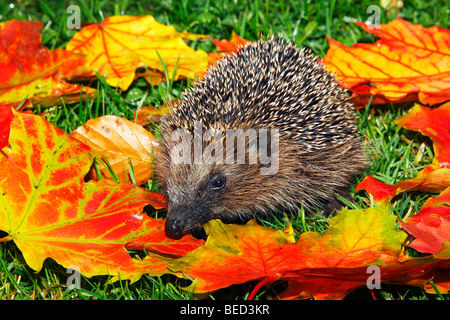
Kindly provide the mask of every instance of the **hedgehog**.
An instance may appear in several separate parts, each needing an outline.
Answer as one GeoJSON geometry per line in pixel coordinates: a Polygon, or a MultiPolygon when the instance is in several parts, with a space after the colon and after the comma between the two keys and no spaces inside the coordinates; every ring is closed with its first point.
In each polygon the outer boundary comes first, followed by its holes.
{"type": "Polygon", "coordinates": [[[273,215],[278,213],[295,212],[303,208],[309,211],[316,210],[326,216],[339,211],[342,205],[338,198],[351,199],[349,188],[355,175],[359,174],[366,166],[366,160],[354,110],[347,93],[310,50],[297,48],[291,41],[271,36],[239,47],[237,53],[228,54],[207,70],[206,74],[191,88],[183,92],[179,104],[161,119],[161,138],[156,155],[155,174],[167,200],[167,217],[164,229],[169,237],[179,237],[198,229],[209,220],[219,219],[226,223],[241,223],[252,219],[256,214],[273,215]]]}

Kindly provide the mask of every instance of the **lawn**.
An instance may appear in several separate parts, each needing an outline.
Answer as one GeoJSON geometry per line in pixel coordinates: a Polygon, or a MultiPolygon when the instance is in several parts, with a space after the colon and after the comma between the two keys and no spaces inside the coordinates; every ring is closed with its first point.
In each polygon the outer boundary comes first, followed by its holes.
{"type": "MultiPolygon", "coordinates": [[[[307,47],[320,57],[325,56],[328,48],[327,36],[347,45],[359,42],[375,42],[375,37],[364,32],[354,21],[365,21],[371,17],[366,8],[374,4],[374,0],[354,1],[339,0],[321,1],[228,1],[145,1],[125,0],[111,1],[76,1],[81,10],[81,23],[100,22],[105,18],[114,15],[153,15],[159,23],[173,26],[179,31],[208,35],[216,39],[230,39],[233,31],[243,38],[255,41],[261,35],[282,33],[285,38],[294,40],[299,47],[307,47]]],[[[190,283],[170,275],[155,277],[144,276],[132,285],[127,281],[109,282],[106,276],[81,279],[81,288],[72,290],[67,287],[67,280],[70,275],[65,269],[49,258],[40,272],[36,273],[27,266],[20,252],[13,242],[0,242],[0,299],[125,299],[182,300],[199,298],[181,288],[190,283]]],[[[402,129],[392,121],[407,113],[412,104],[360,108],[357,112],[362,136],[366,139],[372,163],[363,175],[355,180],[353,187],[367,175],[371,175],[386,183],[394,183],[402,179],[412,177],[432,161],[433,153],[431,141],[418,133],[402,129]],[[422,160],[418,165],[415,150],[423,149],[422,160]]],[[[167,101],[179,98],[182,92],[188,85],[187,81],[178,81],[153,88],[142,79],[134,82],[128,90],[123,92],[98,80],[97,86],[102,102],[86,101],[71,105],[56,106],[47,110],[47,119],[66,132],[70,133],[89,119],[108,114],[113,114],[132,120],[134,111],[141,106],[161,106],[167,101]]],[[[25,0],[17,3],[0,0],[0,23],[11,19],[44,21],[43,44],[50,49],[63,48],[76,31],[66,28],[68,2],[48,0],[25,0]]],[[[448,0],[413,0],[404,2],[404,6],[399,10],[401,17],[410,22],[428,27],[436,25],[449,29],[449,17],[448,0]]],[[[381,289],[371,291],[366,288],[359,289],[349,295],[346,299],[413,300],[449,299],[445,295],[425,293],[422,289],[406,286],[382,285],[381,289]]],[[[401,218],[416,213],[430,195],[424,194],[404,194],[396,200],[394,213],[401,218]]],[[[300,215],[293,218],[292,223],[296,229],[323,232],[328,226],[328,220],[314,215],[300,215]]],[[[257,283],[248,283],[219,290],[206,299],[245,299],[257,283]]],[[[277,297],[277,289],[284,284],[280,283],[269,287],[264,287],[258,292],[257,299],[271,299],[277,297]]],[[[397,10],[387,10],[380,7],[380,23],[387,23],[397,17],[397,10]]],[[[211,52],[216,49],[210,41],[194,41],[190,46],[211,52]]],[[[367,197],[362,193],[357,193],[353,207],[367,207],[367,197]]],[[[286,221],[273,219],[262,223],[281,229],[286,226],[286,221]]],[[[158,191],[155,181],[149,181],[147,188],[158,191]]],[[[158,125],[149,125],[148,130],[158,133],[158,125]]],[[[38,105],[37,113],[43,111],[38,105]]]]}

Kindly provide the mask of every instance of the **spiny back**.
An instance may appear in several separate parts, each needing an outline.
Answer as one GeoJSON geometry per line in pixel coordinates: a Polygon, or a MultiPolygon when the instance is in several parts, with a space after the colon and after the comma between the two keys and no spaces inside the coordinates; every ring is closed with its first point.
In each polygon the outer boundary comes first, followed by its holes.
{"type": "Polygon", "coordinates": [[[305,49],[299,50],[292,44],[279,37],[275,40],[271,39],[250,43],[240,49],[239,53],[218,61],[198,83],[194,89],[185,92],[179,105],[168,120],[170,124],[194,132],[194,121],[201,121],[204,129],[217,128],[221,130],[243,128],[279,128],[280,136],[298,143],[304,151],[320,150],[330,145],[338,145],[348,143],[357,137],[357,128],[346,93],[329,73],[324,71],[324,66],[305,49]]]}

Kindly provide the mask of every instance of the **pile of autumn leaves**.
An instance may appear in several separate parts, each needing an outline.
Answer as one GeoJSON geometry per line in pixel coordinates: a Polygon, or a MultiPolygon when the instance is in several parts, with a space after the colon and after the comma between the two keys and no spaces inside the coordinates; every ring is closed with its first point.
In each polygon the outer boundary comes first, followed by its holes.
{"type": "MultiPolygon", "coordinates": [[[[76,33],[64,49],[50,50],[41,46],[41,22],[10,21],[0,24],[0,102],[0,208],[0,229],[7,233],[0,241],[14,240],[30,267],[39,272],[46,258],[52,258],[65,267],[76,265],[85,276],[104,275],[135,281],[143,274],[158,275],[170,273],[180,277],[194,279],[189,289],[202,293],[254,280],[267,283],[284,279],[289,285],[280,297],[292,298],[341,299],[349,292],[367,284],[369,266],[380,267],[381,282],[419,286],[431,293],[436,293],[430,282],[443,294],[450,290],[450,132],[450,61],[450,31],[439,27],[426,28],[398,19],[377,28],[361,23],[357,24],[380,39],[374,44],[355,44],[351,49],[329,38],[330,48],[323,61],[352,93],[354,103],[364,105],[371,99],[372,104],[416,101],[433,107],[416,106],[396,123],[406,129],[418,131],[432,139],[435,157],[416,177],[389,186],[368,176],[357,186],[357,190],[365,189],[379,205],[363,210],[343,210],[330,221],[329,229],[325,233],[304,232],[295,241],[292,226],[282,231],[260,226],[253,221],[245,225],[225,225],[215,220],[207,223],[204,228],[209,236],[206,242],[187,236],[177,240],[166,238],[164,231],[164,220],[152,219],[142,212],[148,204],[158,209],[166,205],[161,194],[139,187],[152,176],[152,148],[156,142],[154,137],[140,125],[115,116],[107,116],[90,120],[70,135],[50,124],[42,117],[10,108],[59,105],[62,98],[68,104],[88,96],[95,97],[95,89],[67,82],[77,80],[91,80],[101,76],[108,85],[126,90],[136,78],[141,76],[157,86],[167,75],[173,80],[200,77],[221,53],[208,53],[190,48],[183,40],[206,37],[177,31],[170,27],[159,24],[151,17],[113,16],[98,24],[91,24],[76,33]],[[391,200],[398,194],[412,191],[439,193],[436,198],[430,197],[417,214],[397,223],[389,208],[391,200]],[[95,170],[92,164],[95,158],[108,160],[120,183],[113,182],[107,170],[95,170]],[[127,250],[146,250],[145,259],[132,258],[127,250]],[[423,253],[422,257],[412,257],[406,254],[405,245],[423,253]]],[[[213,40],[220,51],[230,51],[246,41],[235,35],[232,42],[213,40]]],[[[137,110],[137,116],[151,114],[155,109],[137,110]]]]}

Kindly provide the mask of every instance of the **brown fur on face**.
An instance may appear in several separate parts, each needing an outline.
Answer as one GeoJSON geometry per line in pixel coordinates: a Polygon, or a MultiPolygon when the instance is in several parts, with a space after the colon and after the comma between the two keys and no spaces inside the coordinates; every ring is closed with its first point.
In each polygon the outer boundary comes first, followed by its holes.
{"type": "Polygon", "coordinates": [[[169,234],[180,235],[198,227],[209,220],[218,218],[227,221],[252,216],[258,212],[269,213],[281,210],[298,210],[300,206],[314,208],[328,202],[336,201],[335,194],[345,195],[354,175],[359,173],[365,165],[365,159],[362,149],[355,118],[346,94],[315,58],[280,40],[262,40],[240,49],[237,55],[227,57],[210,70],[194,89],[187,91],[177,108],[169,115],[162,117],[161,122],[162,141],[156,154],[156,173],[168,201],[168,213],[166,228],[169,234]],[[245,140],[245,164],[226,162],[226,154],[238,154],[238,146],[227,147],[227,130],[274,130],[278,132],[278,163],[273,174],[262,174],[261,169],[271,167],[250,151],[259,144],[260,138],[245,140]],[[202,135],[199,146],[202,152],[222,149],[222,161],[196,161],[194,146],[197,135],[202,135]],[[215,188],[215,184],[224,180],[227,184],[221,189],[215,188]],[[221,134],[221,136],[208,135],[207,131],[221,134]]]}

